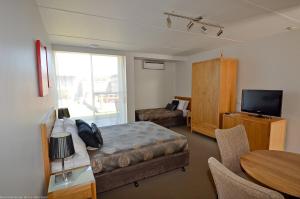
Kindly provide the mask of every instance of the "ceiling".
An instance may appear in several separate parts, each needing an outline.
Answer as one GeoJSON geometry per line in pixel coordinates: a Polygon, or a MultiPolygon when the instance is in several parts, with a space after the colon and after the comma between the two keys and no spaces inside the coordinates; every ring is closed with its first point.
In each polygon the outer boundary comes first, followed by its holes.
{"type": "Polygon", "coordinates": [[[58,44],[78,46],[88,46],[91,44],[96,44],[100,48],[173,55],[187,55],[224,46],[246,42],[287,31],[285,27],[300,27],[300,0],[36,0],[42,19],[51,42],[54,44],[58,44]],[[220,37],[216,37],[217,29],[209,29],[208,34],[201,34],[200,27],[195,25],[190,32],[186,31],[187,21],[180,19],[172,18],[172,28],[167,28],[166,23],[166,17],[162,13],[166,11],[193,17],[204,16],[206,20],[219,24],[225,27],[224,32],[220,37]]]}

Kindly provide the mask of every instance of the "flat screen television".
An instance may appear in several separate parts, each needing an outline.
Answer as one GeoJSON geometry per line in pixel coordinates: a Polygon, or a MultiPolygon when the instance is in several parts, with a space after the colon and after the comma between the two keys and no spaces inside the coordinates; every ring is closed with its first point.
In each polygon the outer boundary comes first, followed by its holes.
{"type": "Polygon", "coordinates": [[[282,103],[282,99],[283,91],[281,90],[242,90],[242,92],[241,111],[250,113],[254,113],[260,115],[264,115],[280,117],[281,115],[282,103]]]}

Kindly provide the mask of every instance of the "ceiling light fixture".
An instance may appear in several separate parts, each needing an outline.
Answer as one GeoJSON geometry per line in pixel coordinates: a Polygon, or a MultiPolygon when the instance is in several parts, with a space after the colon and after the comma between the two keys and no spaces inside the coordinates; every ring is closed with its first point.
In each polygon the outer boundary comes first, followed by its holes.
{"type": "Polygon", "coordinates": [[[190,31],[191,29],[194,25],[195,24],[191,21],[190,21],[187,26],[187,31],[190,31]]]}
{"type": "Polygon", "coordinates": [[[172,22],[170,16],[171,15],[168,15],[167,20],[167,27],[170,28],[171,28],[172,24],[172,22]]]}
{"type": "Polygon", "coordinates": [[[220,29],[217,33],[217,35],[218,37],[222,35],[220,34],[223,34],[223,31],[220,27],[220,29]]]}
{"type": "Polygon", "coordinates": [[[219,36],[222,34],[223,34],[224,27],[220,25],[212,23],[205,21],[203,21],[203,17],[201,16],[195,18],[182,15],[177,14],[173,12],[164,12],[164,15],[167,15],[167,25],[170,29],[171,25],[171,17],[175,17],[188,20],[189,22],[187,26],[187,31],[190,31],[192,27],[193,27],[195,23],[201,24],[202,25],[201,29],[204,34],[207,30],[207,26],[208,27],[218,28],[220,30],[217,32],[217,36],[219,36]]]}

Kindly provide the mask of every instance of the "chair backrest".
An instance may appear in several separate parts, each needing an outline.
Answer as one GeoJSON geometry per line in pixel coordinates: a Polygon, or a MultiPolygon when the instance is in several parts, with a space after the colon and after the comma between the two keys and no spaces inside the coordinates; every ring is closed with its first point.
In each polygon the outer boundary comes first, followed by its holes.
{"type": "Polygon", "coordinates": [[[234,173],[228,169],[217,160],[211,157],[208,160],[209,167],[211,171],[217,191],[218,199],[284,199],[284,197],[279,193],[256,184],[250,181],[246,180],[239,176],[234,173]]]}
{"type": "Polygon", "coordinates": [[[232,171],[237,174],[242,172],[240,164],[240,157],[250,151],[249,146],[247,135],[245,129],[243,125],[238,125],[238,126],[228,129],[216,129],[215,133],[220,152],[223,165],[225,166],[232,171]]]}

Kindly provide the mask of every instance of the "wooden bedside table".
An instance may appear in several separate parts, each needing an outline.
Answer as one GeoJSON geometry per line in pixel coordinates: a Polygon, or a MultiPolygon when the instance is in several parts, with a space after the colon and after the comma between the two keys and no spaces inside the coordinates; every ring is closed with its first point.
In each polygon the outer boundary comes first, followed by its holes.
{"type": "Polygon", "coordinates": [[[72,171],[72,175],[69,179],[69,180],[68,184],[64,183],[55,184],[55,175],[51,175],[48,190],[48,198],[51,199],[57,199],[55,198],[64,199],[85,199],[90,198],[95,199],[97,198],[96,191],[96,184],[92,169],[89,165],[85,167],[74,169],[72,171]]]}

